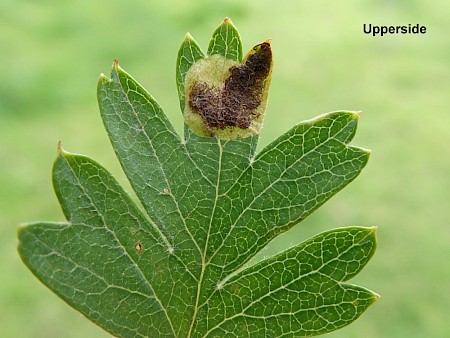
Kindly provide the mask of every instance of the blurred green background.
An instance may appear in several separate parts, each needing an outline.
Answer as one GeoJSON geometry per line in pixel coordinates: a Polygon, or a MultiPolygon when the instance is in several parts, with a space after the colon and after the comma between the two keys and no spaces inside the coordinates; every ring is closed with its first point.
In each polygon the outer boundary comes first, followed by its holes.
{"type": "Polygon", "coordinates": [[[0,337],[105,337],[109,336],[68,306],[37,281],[21,262],[16,252],[16,229],[19,223],[36,220],[59,220],[63,218],[52,190],[50,172],[59,139],[67,150],[90,155],[108,168],[128,188],[103,128],[96,101],[96,82],[100,72],[108,73],[114,58],[155,96],[178,129],[182,130],[174,77],[177,48],[188,30],[206,50],[212,32],[226,16],[230,16],[241,32],[245,50],[268,38],[273,38],[275,63],[268,109],[260,146],[264,145],[299,121],[333,110],[346,109],[363,111],[358,132],[353,143],[373,150],[371,159],[360,177],[300,225],[274,242],[264,254],[269,254],[324,230],[347,225],[379,225],[379,249],[370,264],[352,281],[380,293],[383,298],[354,323],[328,337],[450,337],[450,234],[449,219],[450,181],[450,99],[450,1],[369,1],[353,0],[342,2],[288,0],[275,2],[259,0],[249,1],[51,1],[2,0],[0,4],[0,262],[0,337]],[[427,27],[427,34],[374,37],[362,33],[363,23],[382,24],[421,24],[427,27]]]}

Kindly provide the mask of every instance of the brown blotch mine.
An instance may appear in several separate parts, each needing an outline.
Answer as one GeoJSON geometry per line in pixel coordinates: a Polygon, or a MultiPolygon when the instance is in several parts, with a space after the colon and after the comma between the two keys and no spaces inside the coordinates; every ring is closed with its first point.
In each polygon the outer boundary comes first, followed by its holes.
{"type": "Polygon", "coordinates": [[[143,249],[143,246],[141,242],[139,240],[135,245],[135,249],[137,254],[140,255],[143,249]]]}
{"type": "Polygon", "coordinates": [[[270,42],[264,42],[255,46],[252,51],[243,64],[231,67],[229,76],[225,81],[223,88],[214,88],[204,83],[195,84],[191,89],[189,97],[189,106],[193,112],[201,115],[206,125],[210,128],[224,129],[227,127],[238,127],[242,129],[247,129],[250,125],[252,120],[260,115],[256,111],[262,100],[264,85],[266,80],[270,73],[272,58],[272,54],[270,42]]]}

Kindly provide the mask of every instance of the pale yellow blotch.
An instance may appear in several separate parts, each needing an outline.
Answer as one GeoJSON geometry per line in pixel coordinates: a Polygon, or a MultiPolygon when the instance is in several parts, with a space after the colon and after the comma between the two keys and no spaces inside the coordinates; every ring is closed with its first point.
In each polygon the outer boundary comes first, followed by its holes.
{"type": "Polygon", "coordinates": [[[186,123],[191,130],[198,135],[207,137],[214,136],[219,137],[230,132],[228,131],[213,130],[207,126],[202,117],[198,114],[193,112],[189,106],[189,100],[191,88],[198,83],[204,83],[218,90],[222,88],[225,81],[229,76],[230,74],[229,70],[232,66],[239,65],[239,62],[228,59],[220,55],[216,54],[204,58],[194,63],[187,73],[185,79],[185,85],[186,103],[184,113],[184,118],[186,123]]]}

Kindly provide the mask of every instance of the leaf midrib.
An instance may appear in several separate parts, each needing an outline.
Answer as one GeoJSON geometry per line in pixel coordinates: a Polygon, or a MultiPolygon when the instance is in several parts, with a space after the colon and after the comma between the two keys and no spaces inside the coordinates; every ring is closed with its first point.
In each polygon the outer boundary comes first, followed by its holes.
{"type": "MultiPolygon", "coordinates": [[[[202,269],[199,278],[194,278],[197,282],[197,288],[196,303],[194,307],[194,310],[188,337],[192,336],[192,330],[195,324],[199,307],[198,304],[201,292],[201,288],[203,281],[204,273],[206,269],[205,256],[208,246],[208,240],[217,204],[219,188],[220,184],[222,156],[223,155],[222,148],[219,139],[218,142],[220,151],[218,167],[217,182],[215,185],[204,175],[191,156],[186,146],[186,142],[182,142],[181,139],[177,133],[168,129],[168,130],[184,151],[191,163],[199,172],[204,179],[211,184],[212,187],[215,187],[215,199],[212,210],[209,225],[207,236],[207,240],[205,244],[204,253],[202,253],[200,247],[187,226],[186,221],[182,214],[177,201],[172,193],[170,195],[173,201],[176,204],[178,213],[183,225],[200,254],[202,262],[202,269]]],[[[158,156],[152,144],[151,139],[144,128],[142,128],[142,132],[148,141],[158,162],[159,168],[163,175],[166,185],[170,190],[170,186],[165,172],[158,156]]],[[[123,95],[126,99],[126,102],[131,109],[137,121],[142,125],[143,125],[121,82],[118,80],[119,87],[123,95]]],[[[164,311],[170,323],[172,332],[176,338],[175,332],[169,317],[163,306],[164,311]]],[[[146,212],[148,214],[147,209],[146,212]]]]}
{"type": "MultiPolygon", "coordinates": [[[[339,285],[345,284],[346,278],[339,280],[321,272],[322,269],[329,264],[336,261],[341,257],[349,252],[349,251],[354,250],[354,246],[360,245],[365,242],[366,239],[371,236],[371,233],[367,233],[364,237],[360,238],[358,241],[352,240],[352,244],[348,248],[343,251],[339,253],[339,255],[329,260],[324,263],[323,260],[321,266],[304,274],[300,275],[296,278],[290,281],[285,284],[280,284],[280,286],[275,289],[269,291],[257,299],[251,301],[240,313],[236,313],[232,316],[226,318],[207,331],[203,336],[205,338],[210,333],[214,330],[219,327],[224,323],[237,317],[242,316],[247,316],[255,318],[262,318],[262,317],[253,316],[247,315],[244,312],[256,303],[280,290],[288,288],[291,284],[295,283],[304,278],[316,274],[320,274],[325,276],[333,281],[339,285]]],[[[245,276],[239,276],[244,277],[259,273],[261,270],[256,270],[245,276]]],[[[308,309],[297,311],[299,312],[306,311],[310,311],[309,307],[308,309]]],[[[206,303],[205,301],[200,307],[204,306],[206,303]]],[[[271,316],[266,316],[263,318],[271,317],[271,316]]],[[[328,305],[323,305],[324,308],[328,305]]],[[[276,316],[278,315],[271,315],[276,316]]]]}
{"type": "Polygon", "coordinates": [[[215,193],[214,202],[208,227],[207,236],[205,243],[204,251],[202,255],[202,267],[197,289],[196,302],[194,306],[194,312],[192,318],[190,329],[188,333],[188,337],[191,337],[193,332],[192,331],[195,325],[197,318],[199,306],[198,306],[202,289],[204,275],[207,265],[205,261],[206,253],[208,249],[209,239],[210,234],[212,226],[219,197],[219,189],[221,180],[222,166],[222,162],[223,150],[222,146],[221,141],[217,139],[217,142],[219,150],[218,160],[217,167],[218,167],[217,174],[217,180],[215,186],[215,193]]]}
{"type": "MultiPolygon", "coordinates": [[[[171,191],[171,187],[168,180],[163,166],[150,138],[145,128],[141,128],[142,132],[147,140],[158,163],[159,169],[162,174],[164,178],[165,183],[170,192],[171,191]]],[[[183,216],[179,207],[178,201],[174,197],[172,193],[169,194],[176,207],[177,211],[183,224],[183,225],[192,241],[193,241],[199,252],[201,253],[200,247],[198,245],[192,234],[186,224],[186,221],[183,216]]],[[[129,98],[127,93],[123,87],[119,79],[118,83],[122,92],[123,96],[126,98],[126,102],[131,109],[136,119],[140,125],[144,126],[137,113],[134,107],[129,98]]],[[[177,141],[181,144],[178,134],[175,133],[168,129],[167,129],[177,141]]],[[[166,237],[164,236],[165,240],[168,241],[166,237]]],[[[146,101],[148,99],[144,98],[146,101]]]]}
{"type": "MultiPolygon", "coordinates": [[[[240,213],[235,220],[231,226],[230,231],[226,235],[220,246],[215,251],[208,260],[207,264],[209,264],[223,246],[226,241],[229,237],[232,231],[240,219],[245,213],[246,211],[250,209],[253,203],[268,190],[274,185],[280,181],[285,173],[294,166],[300,161],[304,158],[309,155],[320,147],[334,139],[342,145],[347,147],[347,144],[337,139],[336,136],[343,132],[341,131],[332,137],[328,138],[318,144],[313,148],[309,150],[296,160],[288,166],[278,175],[277,179],[274,180],[268,185],[257,195],[253,197],[251,201],[240,213]]],[[[242,174],[233,184],[229,189],[220,196],[225,196],[233,189],[245,172],[247,172],[255,162],[259,161],[264,154],[271,150],[269,148],[266,152],[262,151],[261,153],[257,155],[255,161],[244,170],[242,174]]],[[[245,264],[245,263],[254,256],[250,256],[241,264],[245,264]]],[[[297,220],[293,220],[294,224],[298,219],[302,219],[300,216],[297,220]]],[[[351,121],[346,124],[348,125],[351,121]]]]}

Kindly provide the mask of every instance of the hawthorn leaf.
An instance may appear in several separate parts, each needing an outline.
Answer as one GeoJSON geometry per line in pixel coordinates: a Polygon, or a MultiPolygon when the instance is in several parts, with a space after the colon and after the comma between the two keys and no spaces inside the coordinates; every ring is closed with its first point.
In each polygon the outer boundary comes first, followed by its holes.
{"type": "Polygon", "coordinates": [[[337,329],[348,324],[361,314],[378,297],[371,292],[361,287],[341,283],[357,274],[372,256],[376,247],[375,228],[349,227],[324,232],[306,241],[299,245],[254,265],[222,281],[208,299],[200,308],[200,318],[195,331],[206,332],[204,336],[221,337],[229,335],[243,337],[313,336],[337,329]]]}
{"type": "MultiPolygon", "coordinates": [[[[375,228],[349,227],[327,231],[276,255],[249,266],[248,261],[276,237],[304,219],[354,179],[368,162],[369,151],[349,144],[355,134],[359,113],[343,111],[328,113],[298,124],[256,154],[258,135],[229,139],[199,136],[185,124],[183,138],[178,134],[155,99],[115,61],[109,78],[101,74],[98,85],[98,101],[104,125],[118,159],[139,201],[134,201],[105,168],[88,157],[67,152],[60,146],[52,173],[54,189],[66,218],[65,222],[37,222],[24,225],[18,231],[20,257],[37,278],[71,306],[114,336],[122,337],[299,337],[323,334],[347,325],[359,317],[379,296],[364,288],[345,283],[364,267],[376,249],[375,228]]],[[[189,92],[185,82],[193,65],[203,60],[225,58],[235,65],[244,64],[240,34],[228,18],[213,33],[208,50],[204,53],[189,33],[185,36],[178,54],[176,69],[176,80],[181,110],[185,110],[189,92]]]]}

